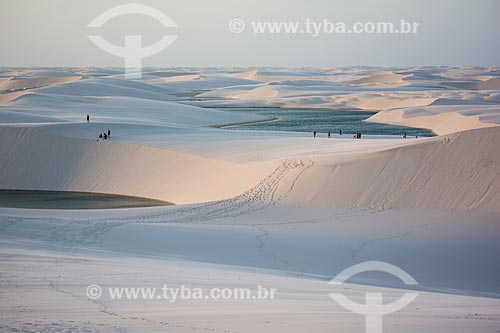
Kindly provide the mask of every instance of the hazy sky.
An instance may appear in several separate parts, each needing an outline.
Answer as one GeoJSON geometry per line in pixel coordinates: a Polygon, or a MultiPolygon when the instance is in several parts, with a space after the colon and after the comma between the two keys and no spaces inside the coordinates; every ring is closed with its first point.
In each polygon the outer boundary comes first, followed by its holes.
{"type": "Polygon", "coordinates": [[[500,0],[368,0],[364,1],[306,0],[141,0],[133,1],[107,0],[0,0],[0,66],[123,66],[123,59],[106,53],[88,40],[87,35],[96,34],[117,45],[123,45],[124,35],[143,35],[143,45],[153,44],[166,34],[175,34],[179,37],[172,45],[160,53],[145,59],[143,66],[244,66],[313,67],[359,65],[388,66],[439,65],[465,65],[500,66],[500,0]],[[401,19],[420,22],[419,33],[412,35],[377,35],[369,34],[351,35],[325,34],[315,37],[305,34],[255,34],[250,31],[250,21],[302,21],[309,19],[317,21],[325,19],[335,22],[378,21],[390,21],[398,23],[401,19]],[[142,15],[126,15],[115,18],[100,28],[88,28],[87,24],[104,11],[118,5],[132,2],[146,4],[163,12],[177,24],[178,28],[166,28],[153,19],[142,15]],[[235,17],[246,22],[246,30],[239,34],[231,33],[227,25],[235,17]]]}

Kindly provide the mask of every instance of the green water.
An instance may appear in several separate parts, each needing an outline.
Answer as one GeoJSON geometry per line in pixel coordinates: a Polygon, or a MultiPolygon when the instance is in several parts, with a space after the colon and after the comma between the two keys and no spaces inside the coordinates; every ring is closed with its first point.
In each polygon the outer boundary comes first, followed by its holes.
{"type": "Polygon", "coordinates": [[[76,192],[48,191],[14,190],[0,190],[0,207],[22,208],[43,209],[100,209],[123,208],[161,206],[172,205],[169,203],[150,199],[117,195],[103,194],[76,192]]]}
{"type": "Polygon", "coordinates": [[[435,136],[435,133],[427,129],[414,128],[377,123],[363,121],[375,114],[375,112],[352,110],[329,110],[307,109],[273,108],[219,108],[224,111],[249,113],[269,117],[277,118],[277,120],[248,124],[235,125],[226,128],[235,129],[277,131],[312,132],[325,133],[330,132],[338,134],[341,129],[344,134],[351,134],[357,132],[370,135],[394,135],[401,136],[406,132],[407,136],[435,136]]]}

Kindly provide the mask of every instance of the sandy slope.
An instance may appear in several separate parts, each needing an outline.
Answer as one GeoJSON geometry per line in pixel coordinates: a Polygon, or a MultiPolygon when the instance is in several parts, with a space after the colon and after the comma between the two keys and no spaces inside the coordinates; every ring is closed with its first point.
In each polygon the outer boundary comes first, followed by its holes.
{"type": "Polygon", "coordinates": [[[378,88],[382,87],[387,88],[396,88],[405,86],[409,84],[403,80],[411,75],[404,75],[391,72],[371,72],[366,77],[344,82],[352,85],[359,86],[367,88],[378,88]]]}
{"type": "MultiPolygon", "coordinates": [[[[375,207],[488,209],[498,211],[498,174],[490,166],[499,162],[491,157],[491,163],[483,163],[484,156],[497,156],[498,129],[452,135],[449,143],[440,138],[419,143],[401,140],[396,144],[380,141],[368,146],[348,140],[310,144],[293,136],[263,136],[255,140],[255,134],[226,134],[220,130],[206,130],[203,126],[252,120],[256,117],[199,108],[178,103],[179,91],[192,90],[210,86],[212,90],[197,96],[209,105],[225,99],[237,100],[241,106],[258,102],[288,105],[337,103],[363,108],[392,108],[378,113],[369,120],[431,128],[441,135],[469,129],[494,126],[500,122],[497,93],[493,91],[434,91],[438,80],[448,83],[469,80],[481,75],[495,77],[496,71],[490,70],[463,72],[438,68],[397,71],[377,71],[353,68],[335,72],[261,69],[226,73],[222,70],[151,71],[143,82],[128,81],[118,77],[94,77],[72,82],[76,76],[60,75],[43,84],[62,83],[54,86],[34,89],[0,107],[3,123],[21,123],[22,127],[0,128],[1,139],[9,144],[3,146],[2,186],[10,188],[65,189],[147,196],[177,203],[189,203],[227,198],[243,193],[279,167],[284,158],[310,167],[295,181],[289,200],[313,205],[375,207]],[[356,85],[410,81],[410,86],[368,92],[356,85]],[[94,142],[98,132],[115,123],[113,130],[119,141],[94,142]],[[90,113],[93,121],[102,124],[85,128],[68,122],[81,121],[85,113],[90,113]],[[50,122],[55,124],[30,128],[29,122],[40,124],[50,122]],[[162,181],[155,182],[148,176],[153,175],[162,181]],[[427,102],[434,105],[414,107],[427,102]],[[153,80],[156,72],[161,83],[153,80]],[[473,152],[464,156],[464,150],[473,152]],[[454,184],[446,186],[451,178],[454,184]]],[[[47,79],[32,74],[35,81],[47,79]]],[[[5,83],[30,79],[1,81],[5,83]]],[[[86,73],[87,69],[79,69],[79,73],[86,73]]]]}
{"type": "MultiPolygon", "coordinates": [[[[92,78],[71,82],[76,76],[70,76],[67,71],[43,84],[62,83],[54,86],[35,89],[5,104],[0,110],[4,123],[20,123],[22,127],[1,128],[3,154],[2,186],[10,188],[65,189],[147,196],[177,203],[190,203],[228,198],[247,191],[278,167],[284,158],[310,167],[295,181],[288,200],[315,205],[340,207],[345,206],[371,207],[488,209],[498,211],[498,174],[487,166],[499,163],[493,158],[489,163],[483,164],[484,156],[497,156],[497,149],[494,142],[499,140],[497,129],[461,133],[448,138],[446,144],[441,137],[416,144],[408,140],[397,142],[376,141],[367,145],[347,140],[335,140],[333,144],[320,140],[312,146],[302,138],[283,135],[238,134],[201,128],[211,125],[260,119],[251,116],[204,109],[176,103],[178,91],[195,90],[208,85],[214,89],[201,95],[210,106],[214,97],[240,101],[241,106],[261,100],[269,104],[279,95],[278,101],[286,104],[305,103],[324,105],[331,97],[314,95],[321,91],[326,93],[347,85],[362,85],[367,83],[408,81],[416,91],[352,92],[360,87],[350,87],[351,91],[335,97],[334,102],[364,108],[393,108],[378,113],[369,120],[431,128],[441,135],[469,129],[494,126],[500,121],[497,94],[493,91],[476,92],[423,90],[423,86],[434,80],[456,82],[490,74],[491,78],[479,82],[490,82],[497,72],[490,70],[466,72],[458,78],[458,71],[431,69],[398,71],[344,70],[342,78],[336,79],[328,72],[256,70],[226,73],[222,70],[213,69],[201,75],[192,69],[184,72],[152,71],[149,76],[159,75],[162,83],[157,84],[149,77],[142,82],[128,81],[116,76],[92,78]],[[99,131],[105,131],[112,126],[117,141],[94,142],[99,131]],[[93,124],[86,127],[65,122],[79,121],[87,113],[91,113],[93,124]],[[157,182],[148,179],[148,174],[162,180],[157,182]],[[39,124],[36,130],[30,127],[29,122],[39,124]],[[463,150],[472,150],[471,154],[463,155],[463,150]],[[51,166],[52,161],[58,161],[58,167],[51,166]],[[414,106],[432,102],[430,106],[414,106]],[[445,186],[452,178],[453,186],[445,186]]],[[[46,80],[33,74],[35,80],[46,80]]]]}
{"type": "Polygon", "coordinates": [[[496,127],[490,129],[474,130],[428,140],[424,142],[404,147],[366,155],[348,160],[333,157],[319,160],[298,179],[289,198],[290,202],[316,204],[330,206],[351,206],[385,208],[431,208],[482,209],[500,211],[500,170],[496,166],[500,164],[500,146],[500,128],[496,127]]]}
{"type": "MultiPolygon", "coordinates": [[[[420,143],[409,140],[405,146],[391,149],[390,141],[381,141],[375,145],[363,147],[348,139],[342,145],[342,140],[333,146],[316,145],[323,153],[314,156],[295,156],[296,160],[304,165],[299,176],[285,178],[279,190],[287,193],[287,202],[305,205],[336,207],[351,206],[385,208],[439,208],[500,210],[500,174],[498,168],[500,129],[495,127],[490,129],[467,131],[441,138],[427,139],[420,143]]],[[[190,203],[217,200],[234,196],[246,191],[279,166],[278,151],[284,156],[298,140],[287,140],[276,146],[273,155],[273,144],[267,144],[267,155],[259,155],[270,162],[252,163],[248,166],[200,156],[167,150],[113,141],[97,142],[93,140],[64,137],[41,128],[5,127],[0,130],[3,145],[0,149],[6,160],[0,172],[0,188],[65,190],[113,193],[154,198],[176,203],[190,203]]]]}
{"type": "Polygon", "coordinates": [[[432,129],[436,134],[448,134],[471,129],[498,126],[500,119],[499,105],[466,105],[436,105],[424,107],[419,107],[399,109],[394,109],[382,111],[369,118],[369,121],[387,123],[415,127],[420,127],[432,129]]]}
{"type": "Polygon", "coordinates": [[[260,87],[255,89],[254,89],[242,94],[237,94],[232,96],[232,98],[245,100],[246,99],[256,99],[271,98],[279,95],[279,92],[268,87],[260,87]]]}
{"type": "Polygon", "coordinates": [[[180,204],[185,203],[223,199],[237,195],[259,182],[270,170],[269,166],[252,169],[226,162],[208,159],[176,152],[117,142],[76,139],[54,135],[33,128],[13,127],[1,128],[0,134],[2,143],[0,150],[4,163],[0,172],[0,188],[61,190],[106,193],[125,194],[142,197],[154,198],[180,204]]]}
{"type": "Polygon", "coordinates": [[[30,89],[47,86],[62,84],[76,81],[82,78],[79,76],[66,76],[64,77],[44,77],[28,78],[4,80],[0,81],[0,90],[9,90],[30,89]]]}
{"type": "Polygon", "coordinates": [[[23,91],[15,91],[17,92],[5,93],[0,95],[0,104],[6,103],[16,99],[21,96],[26,94],[29,92],[23,91]]]}
{"type": "MultiPolygon", "coordinates": [[[[244,332],[363,331],[363,318],[343,310],[328,298],[326,280],[348,266],[366,260],[384,260],[404,268],[420,282],[423,291],[415,303],[385,321],[390,332],[497,332],[500,321],[498,310],[500,183],[500,131],[498,118],[499,91],[470,89],[496,88],[497,69],[432,67],[379,70],[360,67],[331,69],[151,69],[141,82],[125,80],[117,69],[8,69],[2,73],[33,81],[51,75],[58,78],[82,76],[82,80],[0,95],[5,103],[0,108],[0,188],[51,189],[113,193],[151,197],[184,204],[166,207],[96,211],[32,210],[0,208],[0,266],[2,273],[0,330],[12,331],[159,332],[207,331],[244,332]],[[185,105],[204,105],[363,108],[383,109],[372,120],[431,128],[444,136],[427,139],[375,138],[353,140],[347,137],[329,139],[297,133],[265,133],[215,129],[212,125],[260,119],[253,117],[185,105]],[[163,283],[196,287],[277,286],[281,295],[271,302],[188,301],[172,304],[145,300],[114,302],[109,299],[91,300],[84,295],[86,286],[91,285],[160,287],[163,283]],[[97,133],[113,128],[111,140],[96,142],[97,133]],[[86,113],[91,113],[91,124],[83,122],[86,113]]],[[[400,295],[404,287],[385,277],[368,275],[356,281],[363,284],[379,284],[396,288],[392,290],[347,284],[343,292],[360,301],[368,290],[400,295]]]]}
{"type": "MultiPolygon", "coordinates": [[[[123,332],[287,332],[296,333],[310,331],[313,327],[315,332],[331,332],[335,330],[350,333],[358,333],[364,331],[364,317],[344,309],[328,298],[327,293],[336,290],[328,287],[327,282],[253,272],[236,271],[227,268],[188,264],[183,262],[154,261],[125,258],[104,258],[100,256],[81,256],[72,258],[60,254],[19,251],[6,258],[2,256],[3,278],[3,301],[0,308],[5,318],[0,321],[0,326],[3,331],[72,332],[76,331],[108,333],[123,332]],[[255,291],[257,285],[277,289],[276,298],[272,300],[181,300],[174,302],[164,299],[119,301],[105,296],[97,300],[90,300],[85,297],[85,289],[91,282],[104,288],[121,286],[161,288],[164,283],[173,288],[185,285],[207,291],[211,288],[250,288],[255,291]],[[62,267],[66,268],[62,274],[53,274],[62,267]]],[[[421,293],[415,302],[400,312],[384,317],[384,329],[393,332],[467,332],[473,330],[484,332],[496,332],[500,319],[496,310],[500,302],[495,299],[421,293]],[[456,306],[467,303],[467,307],[456,306]]],[[[402,291],[351,285],[347,284],[340,290],[356,302],[362,303],[366,292],[383,292],[386,298],[399,298],[402,291]]]]}
{"type": "Polygon", "coordinates": [[[409,119],[405,117],[405,110],[391,110],[387,112],[380,112],[369,119],[369,121],[376,122],[387,123],[404,126],[427,128],[438,134],[443,135],[472,129],[499,126],[496,124],[488,123],[480,121],[477,117],[470,117],[461,115],[460,112],[450,112],[443,114],[438,114],[426,115],[422,117],[417,117],[409,119]]]}

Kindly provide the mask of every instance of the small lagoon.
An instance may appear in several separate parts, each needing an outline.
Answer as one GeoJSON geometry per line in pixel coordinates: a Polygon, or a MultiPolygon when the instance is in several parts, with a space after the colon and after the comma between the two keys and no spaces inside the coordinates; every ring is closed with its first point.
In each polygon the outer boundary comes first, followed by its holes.
{"type": "Polygon", "coordinates": [[[102,209],[125,208],[161,206],[171,205],[170,203],[157,200],[127,196],[106,194],[58,191],[44,191],[22,190],[0,190],[0,207],[41,209],[102,209]]]}
{"type": "Polygon", "coordinates": [[[219,108],[224,111],[249,113],[276,119],[271,121],[234,125],[225,128],[232,129],[279,131],[310,132],[326,133],[329,132],[338,134],[341,129],[343,134],[352,134],[360,131],[364,135],[390,135],[401,136],[406,132],[407,136],[413,136],[426,137],[435,136],[436,134],[430,130],[426,129],[414,128],[377,123],[363,121],[375,114],[375,112],[352,110],[331,110],[279,108],[219,108]]]}

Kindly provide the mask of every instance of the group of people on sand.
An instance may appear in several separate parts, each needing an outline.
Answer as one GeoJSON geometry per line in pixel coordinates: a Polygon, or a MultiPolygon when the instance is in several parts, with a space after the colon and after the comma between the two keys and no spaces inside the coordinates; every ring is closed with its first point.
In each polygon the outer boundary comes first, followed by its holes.
{"type": "MultiPolygon", "coordinates": [[[[108,129],[107,132],[101,133],[99,134],[98,138],[101,139],[107,140],[109,137],[110,139],[111,133],[110,129],[108,129]]],[[[86,120],[88,124],[90,121],[90,117],[88,113],[86,116],[86,120]]]]}
{"type": "MultiPolygon", "coordinates": [[[[361,139],[361,132],[356,132],[355,134],[354,132],[353,138],[356,139],[361,139]]],[[[315,139],[317,135],[317,131],[313,131],[313,136],[315,139]]],[[[327,136],[330,140],[331,136],[331,134],[330,130],[327,134],[327,136]]],[[[342,129],[339,130],[339,135],[342,135],[342,129]]]]}
{"type": "MultiPolygon", "coordinates": [[[[406,139],[407,138],[407,134],[406,130],[403,134],[403,139],[406,139]]],[[[418,138],[418,135],[415,135],[415,138],[418,138]]]]}
{"type": "MultiPolygon", "coordinates": [[[[313,131],[313,136],[315,139],[317,135],[317,131],[313,131]]],[[[330,130],[327,134],[328,138],[331,138],[331,133],[330,130]]],[[[342,135],[342,129],[339,130],[339,135],[342,135]]]]}
{"type": "MultiPolygon", "coordinates": [[[[353,139],[361,139],[362,135],[361,132],[355,132],[353,135],[353,139]]],[[[327,132],[327,136],[330,140],[331,137],[331,131],[327,132]]],[[[318,131],[313,131],[313,136],[315,139],[318,133],[316,132],[318,131]]],[[[403,137],[405,139],[407,138],[407,134],[408,133],[404,132],[403,137]]],[[[342,135],[342,131],[340,128],[339,133],[339,135],[342,135]]],[[[415,138],[418,138],[418,135],[416,135],[415,138]]]]}
{"type": "Polygon", "coordinates": [[[101,133],[99,136],[99,139],[103,139],[106,140],[111,136],[111,132],[109,128],[106,134],[106,131],[105,133],[101,133]]]}

